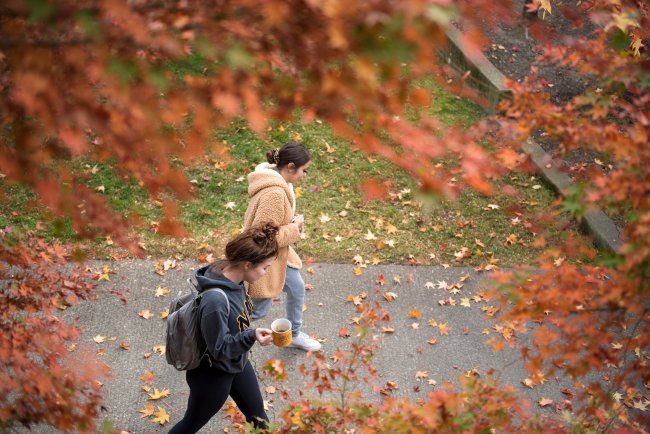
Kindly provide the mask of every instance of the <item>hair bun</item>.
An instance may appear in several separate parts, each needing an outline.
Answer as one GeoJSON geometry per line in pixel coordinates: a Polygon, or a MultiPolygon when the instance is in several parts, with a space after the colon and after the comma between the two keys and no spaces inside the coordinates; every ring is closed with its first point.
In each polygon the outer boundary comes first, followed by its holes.
{"type": "Polygon", "coordinates": [[[271,150],[266,153],[267,161],[270,164],[279,164],[280,160],[280,149],[278,148],[274,148],[276,149],[271,150]]]}
{"type": "Polygon", "coordinates": [[[277,226],[270,222],[267,222],[254,229],[252,236],[256,243],[261,244],[268,242],[275,242],[276,237],[278,232],[278,226],[277,226]]]}

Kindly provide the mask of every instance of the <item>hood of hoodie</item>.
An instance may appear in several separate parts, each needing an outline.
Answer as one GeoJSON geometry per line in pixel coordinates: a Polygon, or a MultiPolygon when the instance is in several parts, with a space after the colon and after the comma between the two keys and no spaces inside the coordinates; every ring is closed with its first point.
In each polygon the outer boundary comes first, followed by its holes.
{"type": "Polygon", "coordinates": [[[248,176],[248,194],[250,198],[268,188],[282,188],[290,199],[294,213],[295,215],[296,201],[292,183],[287,183],[281,175],[275,170],[276,164],[262,163],[255,167],[255,172],[251,172],[248,176]]]}
{"type": "Polygon", "coordinates": [[[197,270],[195,276],[199,292],[212,287],[218,286],[225,290],[241,290],[243,285],[235,283],[231,281],[222,274],[215,275],[207,273],[208,265],[202,267],[197,270]]]}

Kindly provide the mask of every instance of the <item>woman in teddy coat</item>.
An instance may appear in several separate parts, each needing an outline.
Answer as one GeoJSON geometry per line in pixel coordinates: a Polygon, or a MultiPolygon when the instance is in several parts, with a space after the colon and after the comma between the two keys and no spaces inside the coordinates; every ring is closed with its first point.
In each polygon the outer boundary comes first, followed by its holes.
{"type": "Polygon", "coordinates": [[[250,201],[244,217],[244,228],[249,228],[263,222],[269,221],[279,226],[277,240],[279,249],[277,258],[265,276],[249,285],[248,291],[254,302],[253,320],[265,317],[270,310],[273,298],[278,296],[282,290],[286,293],[286,316],[292,325],[292,342],[290,346],[308,351],[318,351],[322,347],[319,342],[300,331],[302,324],[302,315],[305,293],[304,282],[299,272],[303,264],[291,245],[299,240],[303,229],[304,217],[296,214],[296,199],[292,185],[306,175],[311,162],[310,152],[300,143],[294,141],[267,153],[267,163],[260,164],[248,177],[249,186],[248,191],[250,201]]]}

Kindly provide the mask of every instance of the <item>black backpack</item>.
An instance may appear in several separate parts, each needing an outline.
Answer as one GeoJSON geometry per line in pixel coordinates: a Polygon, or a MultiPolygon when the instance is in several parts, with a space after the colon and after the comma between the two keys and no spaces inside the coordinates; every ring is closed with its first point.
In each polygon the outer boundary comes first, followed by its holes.
{"type": "Polygon", "coordinates": [[[178,370],[189,370],[198,367],[203,356],[207,355],[207,348],[201,334],[198,313],[199,304],[202,295],[209,291],[218,291],[226,298],[228,316],[230,312],[230,304],[224,290],[218,287],[207,289],[199,293],[189,277],[187,281],[191,288],[190,293],[184,295],[180,292],[170,303],[169,312],[166,323],[165,337],[166,343],[166,361],[178,370]]]}

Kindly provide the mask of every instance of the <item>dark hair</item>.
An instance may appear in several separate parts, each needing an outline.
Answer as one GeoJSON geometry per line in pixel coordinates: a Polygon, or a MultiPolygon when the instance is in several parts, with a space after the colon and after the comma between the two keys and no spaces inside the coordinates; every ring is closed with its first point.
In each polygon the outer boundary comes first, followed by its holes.
{"type": "Polygon", "coordinates": [[[279,228],[271,222],[267,222],[247,229],[228,242],[225,249],[225,259],[216,261],[210,264],[207,271],[213,274],[220,274],[224,266],[229,265],[234,265],[245,262],[250,262],[255,265],[260,263],[271,257],[276,256],[278,251],[277,236],[279,228]],[[213,269],[216,273],[212,273],[213,269]]]}
{"type": "Polygon", "coordinates": [[[271,164],[276,164],[277,168],[280,169],[293,162],[296,167],[300,167],[311,161],[311,156],[309,152],[302,143],[296,141],[292,141],[282,146],[281,148],[268,151],[266,155],[267,161],[271,164]]]}

